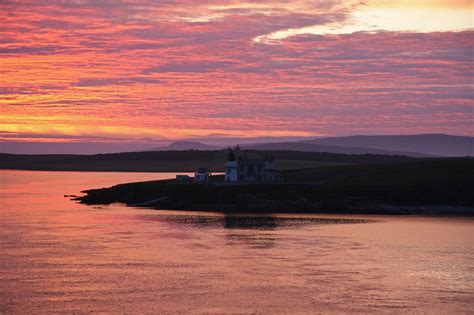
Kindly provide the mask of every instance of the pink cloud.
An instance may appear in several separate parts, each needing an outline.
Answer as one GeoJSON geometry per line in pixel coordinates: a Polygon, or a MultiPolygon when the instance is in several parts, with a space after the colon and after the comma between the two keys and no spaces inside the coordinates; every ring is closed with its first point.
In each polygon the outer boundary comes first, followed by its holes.
{"type": "Polygon", "coordinates": [[[176,134],[175,129],[182,129],[184,136],[211,134],[219,130],[230,136],[252,132],[256,134],[327,134],[443,132],[461,134],[472,133],[472,82],[473,72],[472,47],[474,32],[414,33],[386,32],[323,36],[319,35],[299,35],[286,38],[276,44],[270,45],[254,42],[254,37],[280,30],[345,20],[357,2],[344,5],[339,1],[263,1],[253,5],[236,1],[168,1],[164,2],[133,1],[47,2],[3,2],[0,6],[0,17],[4,22],[0,28],[0,91],[3,131],[31,129],[42,135],[49,125],[57,126],[57,135],[71,127],[90,131],[90,137],[102,136],[94,126],[110,126],[111,132],[125,128],[138,128],[132,137],[149,137],[148,130],[156,130],[156,134],[176,134]]]}

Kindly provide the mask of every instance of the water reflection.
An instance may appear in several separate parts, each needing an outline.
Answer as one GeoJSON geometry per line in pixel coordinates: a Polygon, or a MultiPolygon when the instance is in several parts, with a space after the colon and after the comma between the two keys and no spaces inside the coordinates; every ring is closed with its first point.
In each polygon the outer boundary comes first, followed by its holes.
{"type": "Polygon", "coordinates": [[[108,186],[121,182],[141,181],[175,176],[171,174],[85,173],[9,171],[0,174],[0,299],[0,314],[71,313],[238,313],[352,313],[467,313],[474,308],[472,219],[456,218],[378,217],[379,224],[354,224],[374,221],[307,215],[227,215],[215,213],[164,211],[130,208],[119,205],[104,206],[100,209],[70,202],[62,193],[77,193],[83,189],[108,186]]]}
{"type": "Polygon", "coordinates": [[[252,217],[248,217],[234,216],[225,215],[223,218],[223,223],[224,228],[229,229],[245,229],[268,230],[273,230],[278,227],[278,223],[277,219],[271,216],[252,217]]]}
{"type": "Polygon", "coordinates": [[[234,232],[230,232],[225,235],[226,241],[227,239],[226,245],[230,246],[243,245],[244,248],[254,248],[263,249],[272,248],[276,246],[278,239],[275,235],[250,234],[243,234],[239,232],[235,231],[234,232]]]}
{"type": "Polygon", "coordinates": [[[347,224],[366,223],[373,222],[373,220],[361,219],[332,218],[298,217],[283,217],[263,214],[253,215],[237,215],[233,214],[211,215],[194,215],[180,214],[172,215],[162,214],[157,216],[147,217],[146,220],[159,221],[173,227],[182,226],[192,227],[198,229],[215,228],[219,228],[243,230],[273,230],[285,228],[297,228],[310,225],[327,224],[347,224]]]}

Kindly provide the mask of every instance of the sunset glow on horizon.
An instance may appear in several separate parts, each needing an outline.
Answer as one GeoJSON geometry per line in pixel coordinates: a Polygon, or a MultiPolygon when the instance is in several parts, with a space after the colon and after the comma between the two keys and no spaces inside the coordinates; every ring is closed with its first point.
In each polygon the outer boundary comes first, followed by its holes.
{"type": "Polygon", "coordinates": [[[328,135],[446,133],[473,136],[473,49],[474,39],[472,2],[464,0],[399,0],[339,1],[335,0],[295,1],[269,0],[260,1],[180,0],[161,2],[144,0],[122,1],[0,1],[0,138],[4,141],[51,142],[118,141],[161,141],[196,138],[260,138],[311,137],[328,135]]]}

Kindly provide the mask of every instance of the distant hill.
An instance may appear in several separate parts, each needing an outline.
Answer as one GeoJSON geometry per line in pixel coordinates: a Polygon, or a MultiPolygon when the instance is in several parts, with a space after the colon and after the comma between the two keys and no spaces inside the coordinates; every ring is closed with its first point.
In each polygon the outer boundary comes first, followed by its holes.
{"type": "MultiPolygon", "coordinates": [[[[244,144],[242,147],[249,150],[273,150],[309,152],[322,152],[344,154],[370,154],[393,155],[402,155],[412,157],[453,157],[474,156],[474,137],[462,136],[456,136],[441,134],[422,134],[418,135],[387,135],[332,137],[309,140],[290,142],[282,142],[251,144],[244,144]]],[[[176,141],[166,146],[149,149],[149,151],[171,151],[194,150],[221,150],[227,146],[212,145],[193,141],[176,141]]]]}
{"type": "Polygon", "coordinates": [[[193,150],[220,150],[223,148],[222,147],[211,145],[206,144],[198,142],[188,141],[175,141],[166,146],[159,147],[150,149],[146,151],[172,151],[193,150]]]}
{"type": "MultiPolygon", "coordinates": [[[[0,169],[46,170],[77,171],[101,171],[166,172],[192,172],[201,167],[205,167],[215,172],[224,172],[224,163],[228,154],[227,150],[200,150],[196,151],[186,150],[178,150],[176,151],[155,151],[89,155],[28,155],[0,154],[0,169]]],[[[309,168],[331,165],[336,165],[403,162],[413,160],[413,158],[402,156],[380,155],[348,155],[331,153],[284,151],[267,151],[263,150],[255,151],[242,150],[249,154],[257,154],[261,156],[274,156],[278,170],[309,168]]]]}
{"type": "Polygon", "coordinates": [[[431,155],[435,155],[448,157],[465,156],[474,156],[474,137],[462,136],[456,136],[441,134],[421,134],[419,135],[391,135],[357,136],[337,137],[323,138],[301,142],[311,144],[336,146],[350,148],[356,148],[360,147],[377,149],[381,150],[414,152],[431,155]]]}
{"type": "MultiPolygon", "coordinates": [[[[415,152],[395,151],[358,147],[346,147],[330,145],[321,145],[308,142],[277,142],[273,143],[249,144],[242,144],[241,147],[247,150],[255,150],[260,151],[264,150],[279,151],[319,152],[335,153],[342,154],[365,154],[388,155],[402,155],[412,157],[435,157],[435,155],[424,154],[415,152]]],[[[150,149],[146,151],[183,151],[188,150],[213,151],[222,150],[225,146],[221,147],[192,141],[177,141],[165,146],[150,149]]],[[[227,147],[234,147],[231,145],[227,147]]]]}
{"type": "Polygon", "coordinates": [[[118,142],[111,143],[105,142],[67,142],[55,143],[33,142],[2,142],[0,146],[0,153],[19,154],[74,154],[85,155],[126,152],[161,151],[218,151],[229,147],[233,147],[239,142],[243,149],[263,151],[267,150],[278,151],[321,152],[343,154],[354,154],[401,155],[412,157],[455,157],[474,156],[474,137],[437,134],[423,134],[419,135],[388,135],[333,137],[293,141],[282,140],[278,142],[268,142],[268,137],[260,142],[248,143],[249,139],[235,138],[229,138],[227,144],[221,139],[219,144],[211,144],[213,139],[202,139],[203,142],[192,140],[179,140],[167,145],[160,146],[144,142],[140,143],[118,142]]]}
{"type": "Polygon", "coordinates": [[[306,152],[322,152],[344,154],[367,154],[390,155],[402,155],[412,157],[435,157],[435,155],[426,154],[414,152],[398,151],[384,150],[371,148],[359,147],[346,147],[330,145],[314,144],[310,142],[281,142],[277,143],[271,143],[251,145],[244,145],[243,148],[251,150],[286,150],[306,152]]]}

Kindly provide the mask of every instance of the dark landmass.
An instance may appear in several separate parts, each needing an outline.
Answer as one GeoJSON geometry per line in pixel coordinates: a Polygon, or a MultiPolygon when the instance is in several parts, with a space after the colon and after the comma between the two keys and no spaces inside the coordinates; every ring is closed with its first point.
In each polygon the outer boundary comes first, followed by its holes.
{"type": "Polygon", "coordinates": [[[474,137],[464,136],[457,136],[442,134],[421,134],[417,135],[381,135],[336,137],[322,138],[303,142],[308,143],[322,145],[331,145],[349,148],[354,147],[364,147],[383,150],[412,152],[449,157],[461,157],[474,155],[474,137]]]}
{"type": "MultiPolygon", "coordinates": [[[[203,166],[214,172],[223,172],[224,164],[228,150],[210,151],[187,150],[189,151],[167,151],[135,152],[89,155],[28,155],[0,154],[0,169],[41,170],[72,171],[111,171],[118,172],[122,171],[131,172],[193,172],[203,166]]],[[[311,168],[330,165],[353,164],[382,163],[400,162],[413,160],[413,158],[402,156],[378,155],[369,154],[361,155],[352,155],[312,152],[280,151],[259,150],[261,151],[244,150],[245,152],[258,154],[263,157],[268,156],[274,156],[278,169],[288,169],[311,168]]]]}
{"type": "Polygon", "coordinates": [[[225,148],[225,146],[218,146],[206,144],[194,141],[176,141],[164,146],[149,149],[149,150],[146,151],[171,151],[192,150],[221,150],[225,148]]]}
{"type": "Polygon", "coordinates": [[[449,159],[415,160],[391,163],[332,166],[306,169],[282,171],[286,182],[278,183],[242,184],[234,185],[223,182],[222,176],[215,176],[212,183],[205,184],[191,183],[179,183],[174,180],[164,180],[124,184],[102,189],[86,190],[83,197],[74,198],[82,203],[93,205],[119,202],[134,206],[144,206],[159,209],[236,212],[333,213],[364,214],[425,214],[448,215],[474,215],[474,158],[453,158],[449,159]]]}

